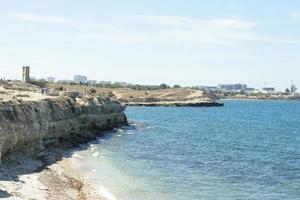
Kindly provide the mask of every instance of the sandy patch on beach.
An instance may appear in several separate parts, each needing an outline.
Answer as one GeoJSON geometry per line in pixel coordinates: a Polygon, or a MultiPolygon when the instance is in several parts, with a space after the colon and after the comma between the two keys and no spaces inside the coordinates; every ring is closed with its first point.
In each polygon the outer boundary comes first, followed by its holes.
{"type": "Polygon", "coordinates": [[[55,154],[50,154],[42,159],[33,158],[27,155],[14,155],[3,162],[0,166],[0,198],[11,200],[29,199],[32,200],[82,200],[88,199],[99,200],[106,200],[99,195],[99,194],[78,171],[71,167],[71,157],[63,157],[61,160],[48,165],[44,163],[54,159],[55,154]]]}

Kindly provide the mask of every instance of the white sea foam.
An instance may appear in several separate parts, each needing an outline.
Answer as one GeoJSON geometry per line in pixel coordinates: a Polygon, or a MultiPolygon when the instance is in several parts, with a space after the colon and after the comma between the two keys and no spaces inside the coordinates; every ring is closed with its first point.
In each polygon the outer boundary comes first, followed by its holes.
{"type": "Polygon", "coordinates": [[[75,158],[84,158],[82,156],[76,153],[74,153],[73,156],[75,158]]]}
{"type": "Polygon", "coordinates": [[[117,200],[117,199],[114,195],[109,192],[107,188],[103,187],[100,187],[99,190],[100,195],[108,200],[117,200]]]}
{"type": "Polygon", "coordinates": [[[99,148],[94,146],[91,148],[90,149],[91,151],[95,151],[99,148]]]}
{"type": "Polygon", "coordinates": [[[91,155],[94,157],[98,157],[99,156],[99,152],[96,152],[91,155]]]}

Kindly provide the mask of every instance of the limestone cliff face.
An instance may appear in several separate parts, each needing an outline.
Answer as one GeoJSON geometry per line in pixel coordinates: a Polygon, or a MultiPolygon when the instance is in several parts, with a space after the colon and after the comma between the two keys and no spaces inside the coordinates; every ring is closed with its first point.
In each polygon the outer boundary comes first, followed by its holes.
{"type": "Polygon", "coordinates": [[[124,114],[125,106],[116,101],[106,98],[98,98],[94,97],[73,99],[68,97],[60,97],[62,98],[46,99],[35,101],[13,101],[0,103],[0,157],[11,152],[26,149],[35,148],[43,148],[44,144],[61,139],[81,137],[88,136],[91,132],[108,130],[127,123],[126,115],[124,114]]]}

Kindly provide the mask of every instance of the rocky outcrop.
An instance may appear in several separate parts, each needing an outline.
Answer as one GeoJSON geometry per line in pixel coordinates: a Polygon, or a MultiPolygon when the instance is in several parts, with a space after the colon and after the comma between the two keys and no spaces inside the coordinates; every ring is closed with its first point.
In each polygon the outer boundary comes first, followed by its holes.
{"type": "Polygon", "coordinates": [[[6,102],[0,102],[0,157],[12,152],[17,151],[43,149],[45,145],[53,143],[60,140],[67,140],[79,138],[89,137],[91,133],[112,129],[127,123],[126,115],[124,114],[125,106],[114,100],[107,98],[94,97],[80,98],[61,97],[59,98],[52,98],[33,101],[14,100],[6,102]]]}

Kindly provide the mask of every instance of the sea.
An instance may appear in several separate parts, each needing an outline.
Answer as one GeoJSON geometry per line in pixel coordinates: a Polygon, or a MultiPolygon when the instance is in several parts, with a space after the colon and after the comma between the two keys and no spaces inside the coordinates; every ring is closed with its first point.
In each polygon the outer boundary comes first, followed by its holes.
{"type": "Polygon", "coordinates": [[[130,125],[106,133],[73,154],[74,167],[80,169],[100,193],[109,200],[223,200],[231,199],[292,200],[300,199],[300,101],[227,100],[224,107],[201,107],[197,108],[179,107],[128,107],[126,112],[130,125]]]}

